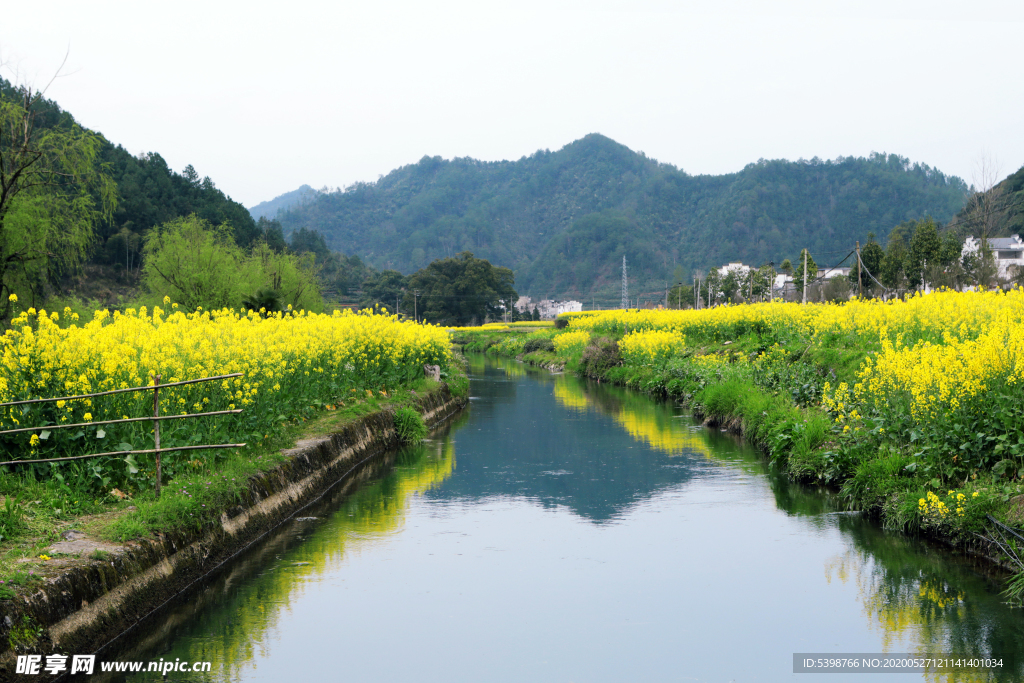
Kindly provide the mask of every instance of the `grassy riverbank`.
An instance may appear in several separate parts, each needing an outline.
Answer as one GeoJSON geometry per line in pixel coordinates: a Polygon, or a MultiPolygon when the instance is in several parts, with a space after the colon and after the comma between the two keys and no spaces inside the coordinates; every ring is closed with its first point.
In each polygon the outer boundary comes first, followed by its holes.
{"type": "Polygon", "coordinates": [[[709,420],[740,430],[795,479],[838,487],[849,506],[878,516],[888,527],[927,533],[962,546],[972,546],[989,528],[988,513],[1014,526],[1024,522],[1021,475],[1024,464],[1024,408],[1015,397],[1024,367],[1024,293],[939,293],[899,302],[854,302],[841,306],[774,303],[696,311],[609,311],[566,315],[561,329],[522,332],[514,329],[458,330],[452,337],[468,351],[485,351],[599,378],[679,400],[709,420]]]}
{"type": "Polygon", "coordinates": [[[365,416],[379,411],[395,411],[399,429],[414,437],[419,428],[410,409],[439,386],[424,376],[423,364],[439,364],[442,377],[456,395],[466,396],[469,384],[443,330],[378,315],[241,314],[231,311],[166,314],[157,309],[110,317],[100,314],[84,325],[39,311],[26,311],[0,341],[0,402],[144,385],[151,372],[163,372],[165,382],[241,371],[245,377],[161,391],[166,412],[202,412],[245,407],[241,415],[174,421],[183,427],[163,429],[161,447],[204,443],[247,442],[246,448],[164,454],[162,495],[155,499],[153,456],[110,456],[62,463],[36,463],[32,460],[103,451],[153,448],[147,422],[59,430],[60,424],[146,416],[152,409],[152,392],[7,408],[0,411],[0,430],[38,424],[39,431],[1,436],[5,460],[18,460],[19,464],[0,468],[0,601],[31,589],[54,560],[44,551],[69,531],[82,531],[101,542],[123,542],[152,534],[200,530],[215,522],[225,509],[236,506],[250,479],[274,468],[286,458],[280,452],[307,436],[334,432],[365,416]]]}

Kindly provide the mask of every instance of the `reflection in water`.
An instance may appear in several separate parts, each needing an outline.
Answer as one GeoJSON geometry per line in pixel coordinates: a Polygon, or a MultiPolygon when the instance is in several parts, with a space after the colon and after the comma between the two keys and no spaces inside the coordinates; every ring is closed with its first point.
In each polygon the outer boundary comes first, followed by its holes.
{"type": "MultiPolygon", "coordinates": [[[[242,681],[254,658],[269,656],[269,644],[281,635],[279,624],[293,600],[302,596],[310,585],[315,587],[324,573],[337,570],[345,557],[362,551],[401,529],[410,499],[429,490],[452,474],[455,464],[453,444],[448,437],[387,454],[367,464],[360,473],[266,541],[209,584],[186,604],[175,607],[143,642],[115,654],[118,660],[154,659],[216,662],[218,670],[189,680],[242,681]],[[182,630],[203,635],[199,638],[180,638],[182,630]]],[[[153,680],[150,674],[136,680],[153,680]]]]}
{"type": "Polygon", "coordinates": [[[1000,600],[998,583],[968,559],[931,546],[923,541],[883,530],[861,518],[846,516],[838,526],[854,541],[844,552],[833,557],[825,566],[826,579],[856,586],[868,627],[879,634],[883,651],[935,656],[950,653],[980,657],[1002,658],[1004,666],[993,675],[973,671],[928,674],[925,679],[937,681],[1021,680],[1024,667],[1020,652],[1024,637],[1024,622],[1000,600]]]}
{"type": "Polygon", "coordinates": [[[572,376],[560,375],[555,380],[553,395],[559,404],[571,410],[583,412],[591,408],[608,412],[634,439],[644,442],[652,448],[669,455],[679,455],[685,451],[698,453],[711,458],[713,452],[708,442],[708,430],[700,428],[686,429],[676,420],[679,416],[665,410],[665,406],[657,404],[646,397],[624,392],[614,401],[589,400],[587,396],[587,384],[572,376]]]}
{"type": "Polygon", "coordinates": [[[127,660],[181,659],[215,662],[212,674],[178,680],[329,680],[338,679],[444,681],[792,680],[789,652],[898,652],[1003,656],[1006,667],[995,675],[962,672],[924,677],[934,681],[1021,680],[1024,634],[1018,614],[1000,603],[996,585],[969,563],[912,538],[886,532],[858,515],[845,512],[834,494],[794,484],[766,466],[757,451],[728,434],[699,427],[673,407],[623,389],[478,356],[471,358],[473,408],[430,442],[374,459],[305,514],[319,519],[291,522],[193,595],[108,658],[127,660]]]}

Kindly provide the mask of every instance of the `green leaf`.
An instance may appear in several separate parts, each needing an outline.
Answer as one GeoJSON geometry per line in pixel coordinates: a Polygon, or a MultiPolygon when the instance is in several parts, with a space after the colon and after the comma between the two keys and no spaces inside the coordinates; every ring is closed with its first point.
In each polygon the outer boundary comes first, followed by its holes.
{"type": "Polygon", "coordinates": [[[994,475],[1001,476],[1005,473],[1007,469],[1014,466],[1014,461],[1007,459],[1003,459],[995,465],[992,469],[994,475]]]}
{"type": "Polygon", "coordinates": [[[133,456],[129,455],[124,460],[128,467],[130,474],[136,474],[139,470],[133,456]]]}
{"type": "Polygon", "coordinates": [[[39,439],[42,440],[46,440],[50,437],[51,432],[47,430],[43,430],[39,435],[39,439]]]}
{"type": "Polygon", "coordinates": [[[129,451],[133,450],[133,445],[129,443],[122,442],[117,446],[117,450],[124,451],[129,451]]]}
{"type": "Polygon", "coordinates": [[[98,429],[96,432],[96,438],[98,439],[102,439],[106,436],[106,432],[102,429],[98,429]]]}

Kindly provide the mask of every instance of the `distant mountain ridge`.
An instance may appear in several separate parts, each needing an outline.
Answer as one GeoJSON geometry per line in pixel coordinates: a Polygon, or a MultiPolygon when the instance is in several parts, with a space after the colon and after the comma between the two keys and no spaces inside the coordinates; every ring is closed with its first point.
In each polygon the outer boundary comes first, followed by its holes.
{"type": "Polygon", "coordinates": [[[755,265],[794,257],[806,246],[821,264],[873,233],[882,238],[899,222],[928,215],[944,223],[962,208],[969,189],[962,180],[895,155],[873,154],[868,158],[757,161],[737,173],[718,176],[693,176],[636,152],[600,134],[591,134],[554,152],[542,151],[515,161],[484,162],[467,158],[424,157],[418,163],[398,168],[374,183],[358,183],[343,190],[315,194],[277,214],[286,232],[305,227],[321,231],[332,249],[357,254],[377,267],[412,272],[435,259],[466,251],[516,271],[516,289],[532,296],[588,297],[618,291],[623,254],[627,257],[632,292],[663,288],[681,265],[686,273],[740,260],[755,265]]]}
{"type": "Polygon", "coordinates": [[[307,184],[304,184],[297,189],[278,196],[273,199],[262,202],[248,209],[249,212],[254,220],[258,220],[261,218],[274,219],[277,215],[279,211],[285,210],[300,202],[305,198],[310,198],[316,195],[317,191],[307,184]]]}

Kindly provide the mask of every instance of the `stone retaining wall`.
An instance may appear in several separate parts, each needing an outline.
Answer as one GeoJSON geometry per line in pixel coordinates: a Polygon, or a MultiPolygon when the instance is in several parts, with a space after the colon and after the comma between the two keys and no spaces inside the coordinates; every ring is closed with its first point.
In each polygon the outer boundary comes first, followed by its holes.
{"type": "MultiPolygon", "coordinates": [[[[40,654],[83,654],[95,652],[168,601],[204,578],[319,497],[363,461],[399,444],[391,411],[384,411],[363,417],[337,433],[300,441],[294,448],[284,452],[290,458],[273,469],[250,480],[242,503],[222,513],[219,524],[200,532],[161,534],[154,538],[113,547],[109,559],[79,562],[49,579],[33,595],[3,604],[5,611],[0,618],[0,681],[15,680],[15,655],[29,651],[22,647],[16,653],[10,645],[12,630],[27,625],[36,632],[31,650],[40,654]]],[[[420,399],[418,406],[428,427],[435,428],[462,409],[468,400],[453,396],[445,384],[436,391],[420,399]]]]}

